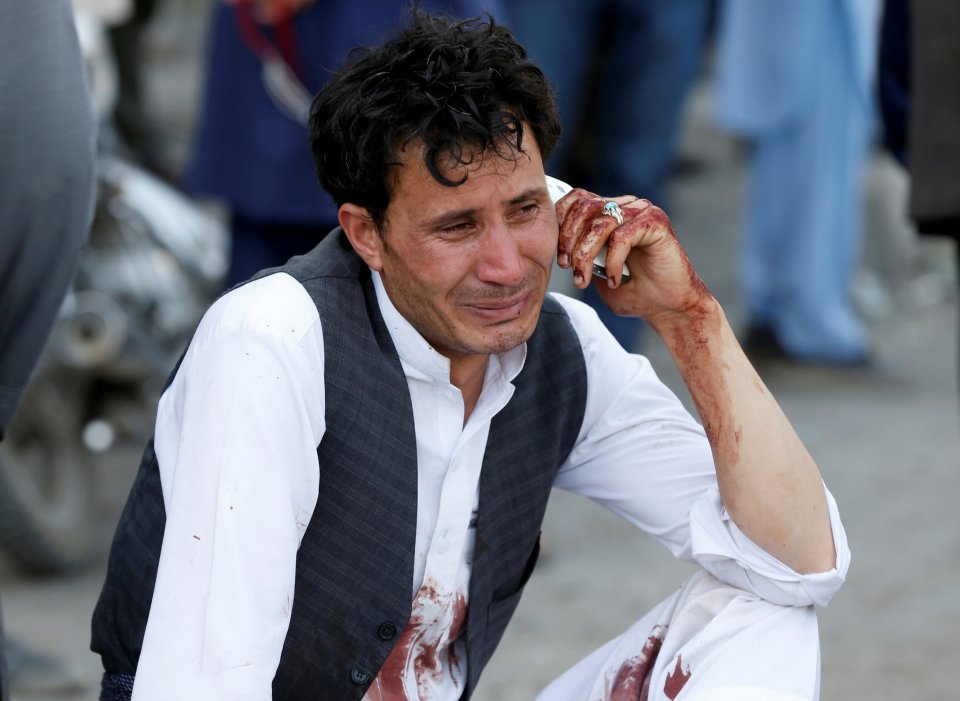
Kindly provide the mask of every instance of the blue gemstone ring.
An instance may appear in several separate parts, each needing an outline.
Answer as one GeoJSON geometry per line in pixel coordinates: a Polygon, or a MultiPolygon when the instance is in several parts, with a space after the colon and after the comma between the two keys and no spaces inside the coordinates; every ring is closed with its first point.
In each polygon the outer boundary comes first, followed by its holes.
{"type": "Polygon", "coordinates": [[[623,224],[624,220],[622,210],[619,204],[613,201],[609,201],[604,204],[602,211],[602,214],[614,218],[617,222],[618,226],[623,224]]]}

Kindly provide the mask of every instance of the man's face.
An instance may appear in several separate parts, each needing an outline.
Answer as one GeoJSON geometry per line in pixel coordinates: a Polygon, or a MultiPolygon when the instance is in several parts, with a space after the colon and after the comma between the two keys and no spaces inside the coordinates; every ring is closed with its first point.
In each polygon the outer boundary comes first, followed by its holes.
{"type": "Polygon", "coordinates": [[[445,170],[445,175],[455,181],[467,175],[466,182],[454,188],[439,184],[427,171],[420,148],[407,147],[398,175],[394,195],[387,209],[381,249],[381,278],[394,305],[436,350],[453,360],[464,356],[500,353],[521,344],[531,336],[540,312],[557,248],[558,224],[555,209],[546,190],[542,160],[537,145],[530,138],[526,151],[513,160],[505,160],[488,151],[480,163],[445,170]]]}

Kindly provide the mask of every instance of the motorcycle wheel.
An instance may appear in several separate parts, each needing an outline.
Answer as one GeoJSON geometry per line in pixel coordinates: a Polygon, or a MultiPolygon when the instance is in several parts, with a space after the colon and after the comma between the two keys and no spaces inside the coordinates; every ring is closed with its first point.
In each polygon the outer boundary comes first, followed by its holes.
{"type": "Polygon", "coordinates": [[[77,400],[84,395],[81,387],[65,378],[54,379],[37,377],[28,390],[0,448],[0,543],[12,561],[28,574],[37,575],[57,574],[86,564],[93,554],[97,535],[97,476],[94,458],[82,441],[83,402],[77,400]]]}

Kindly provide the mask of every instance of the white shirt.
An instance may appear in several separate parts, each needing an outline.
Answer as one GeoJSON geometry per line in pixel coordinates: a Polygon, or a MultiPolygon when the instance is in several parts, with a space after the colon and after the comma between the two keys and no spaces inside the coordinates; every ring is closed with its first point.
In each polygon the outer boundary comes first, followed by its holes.
{"type": "MultiPolygon", "coordinates": [[[[205,315],[176,376],[159,403],[155,441],[167,518],[157,578],[133,694],[133,701],[219,699],[268,701],[291,614],[297,550],[318,498],[319,466],[316,448],[325,433],[323,333],[316,307],[305,290],[289,275],[278,273],[245,285],[220,298],[205,315]]],[[[849,563],[849,551],[833,498],[828,496],[838,567],[826,573],[800,575],[751,542],[728,517],[720,502],[711,453],[703,430],[655,374],[646,358],[622,351],[587,305],[557,294],[583,346],[587,377],[586,413],[575,446],[555,481],[558,487],[587,496],[626,518],[684,560],[694,561],[720,579],[784,605],[825,604],[842,583],[849,563]]],[[[378,303],[407,377],[415,422],[418,457],[418,513],[411,621],[366,698],[380,699],[379,691],[438,701],[459,699],[466,673],[462,642],[454,642],[465,614],[480,469],[491,419],[508,403],[525,358],[525,345],[491,358],[478,404],[464,426],[462,395],[449,381],[449,360],[437,353],[395,309],[374,273],[378,303]]]]}

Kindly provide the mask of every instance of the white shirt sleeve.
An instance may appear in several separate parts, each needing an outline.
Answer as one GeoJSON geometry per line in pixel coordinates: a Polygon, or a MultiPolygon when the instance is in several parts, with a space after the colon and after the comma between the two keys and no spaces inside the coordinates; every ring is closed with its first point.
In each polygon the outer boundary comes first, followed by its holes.
{"type": "Polygon", "coordinates": [[[277,274],[246,285],[220,298],[203,319],[175,379],[160,400],[155,439],[167,518],[155,589],[135,682],[133,701],[181,701],[185,699],[230,699],[234,701],[270,701],[271,687],[288,627],[293,601],[297,550],[316,503],[318,491],[317,447],[324,432],[323,345],[317,310],[304,289],[287,275],[277,274]]]}
{"type": "Polygon", "coordinates": [[[825,605],[843,583],[851,557],[834,498],[826,492],[838,564],[828,572],[802,575],[796,572],[748,539],[730,518],[721,504],[712,454],[704,431],[673,393],[659,379],[646,358],[623,351],[589,307],[566,297],[556,296],[567,310],[583,346],[587,372],[587,404],[583,426],[574,448],[555,481],[557,487],[589,497],[654,537],[678,558],[694,562],[722,580],[781,605],[825,605]]]}

